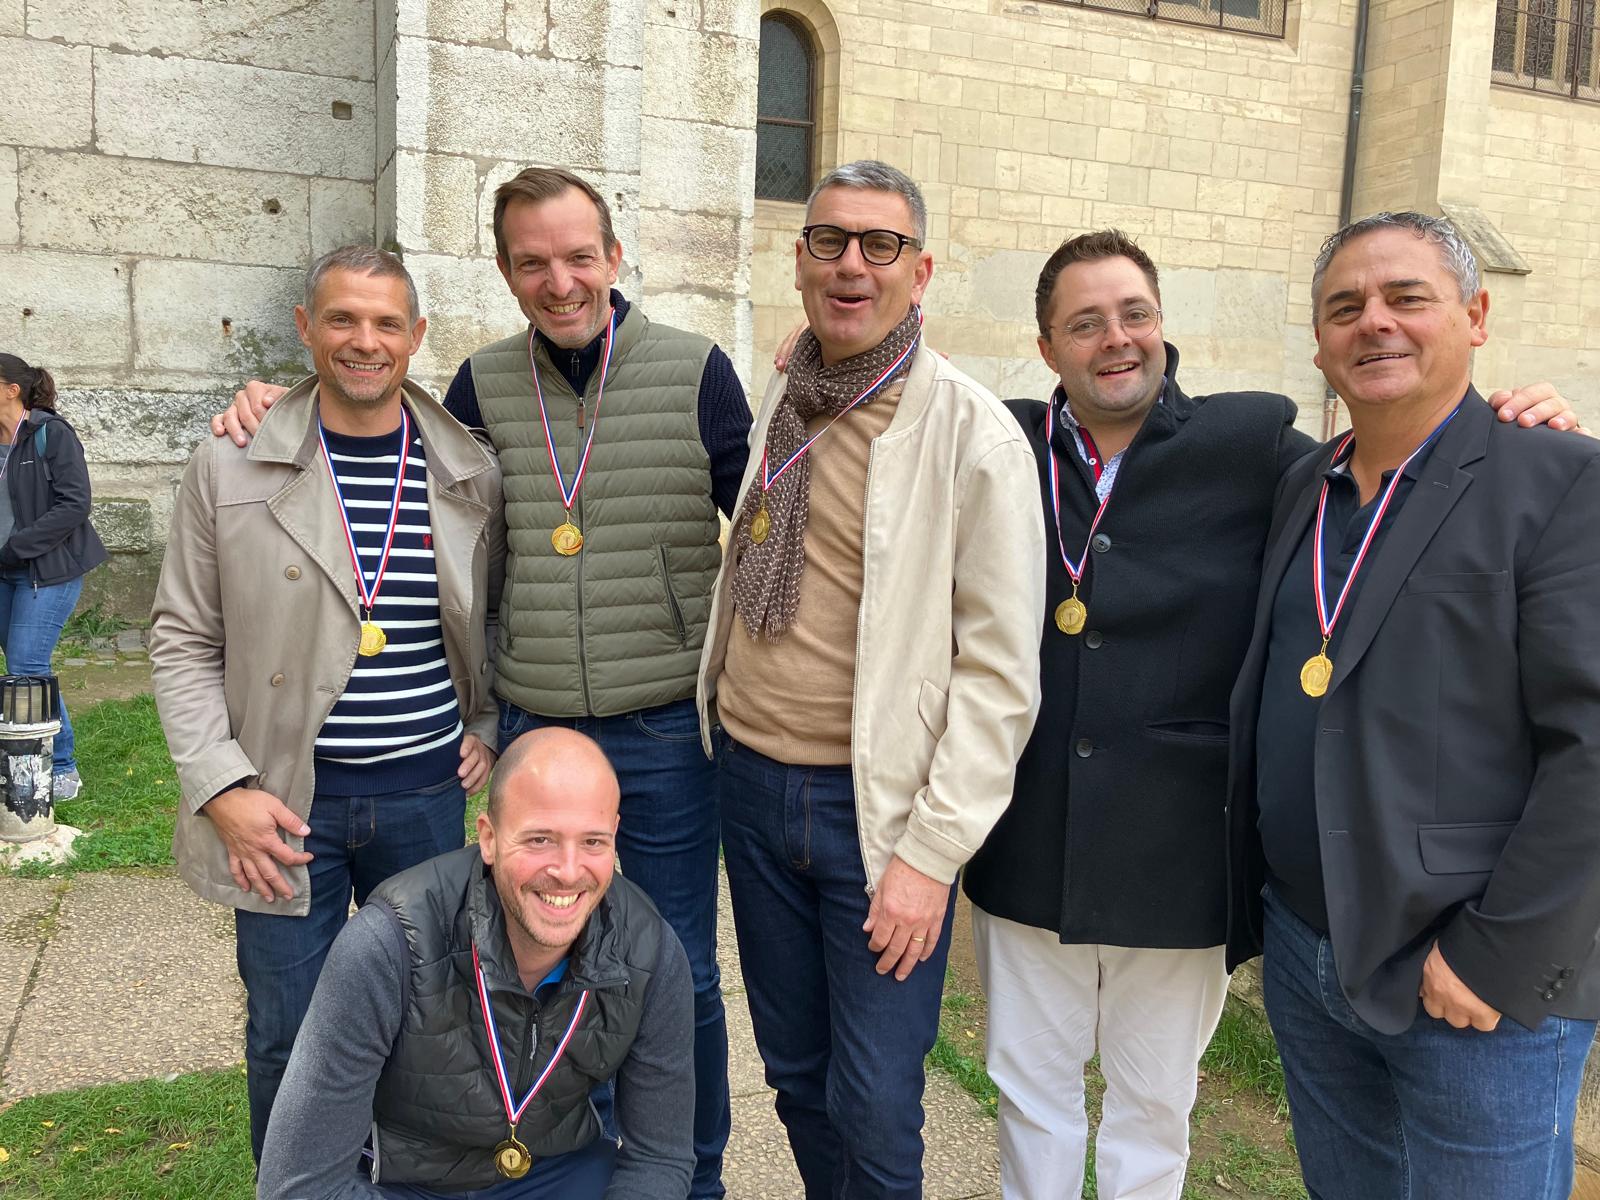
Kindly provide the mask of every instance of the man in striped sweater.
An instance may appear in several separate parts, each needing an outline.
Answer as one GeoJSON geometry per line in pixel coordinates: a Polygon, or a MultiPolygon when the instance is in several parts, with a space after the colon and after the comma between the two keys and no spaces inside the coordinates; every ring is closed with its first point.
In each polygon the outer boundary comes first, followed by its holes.
{"type": "Polygon", "coordinates": [[[174,845],[182,875],[201,896],[235,907],[238,967],[250,998],[246,1042],[253,1147],[259,1160],[272,1103],[321,966],[351,907],[392,874],[463,844],[465,797],[484,785],[492,762],[495,718],[485,621],[497,609],[504,541],[500,476],[496,459],[405,374],[425,330],[412,282],[398,257],[373,248],[347,246],[312,266],[296,324],[317,368],[276,406],[248,450],[210,438],[195,451],[180,489],[153,615],[151,653],[157,702],[183,790],[174,845]]]}

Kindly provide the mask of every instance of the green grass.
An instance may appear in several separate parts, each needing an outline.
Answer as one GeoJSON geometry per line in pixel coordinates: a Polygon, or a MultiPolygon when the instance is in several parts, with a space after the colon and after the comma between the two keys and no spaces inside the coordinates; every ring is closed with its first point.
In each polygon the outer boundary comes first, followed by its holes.
{"type": "Polygon", "coordinates": [[[86,1089],[26,1099],[0,1113],[0,1145],[7,1157],[0,1165],[0,1192],[9,1200],[247,1200],[254,1191],[244,1075],[240,1067],[223,1072],[181,1076],[169,1082],[159,1080],[86,1089]]]}
{"type": "Polygon", "coordinates": [[[1252,1092],[1274,1104],[1279,1119],[1285,1118],[1288,1111],[1281,1060],[1265,1016],[1231,997],[1225,1007],[1217,1029],[1202,1058],[1201,1070],[1208,1075],[1220,1075],[1236,1088],[1252,1092]]]}
{"type": "Polygon", "coordinates": [[[37,875],[114,868],[170,865],[170,845],[180,792],[152,697],[143,696],[125,701],[104,701],[73,715],[77,756],[84,786],[79,798],[56,805],[57,822],[84,829],[86,835],[75,843],[76,859],[64,866],[19,866],[16,873],[37,875]]]}

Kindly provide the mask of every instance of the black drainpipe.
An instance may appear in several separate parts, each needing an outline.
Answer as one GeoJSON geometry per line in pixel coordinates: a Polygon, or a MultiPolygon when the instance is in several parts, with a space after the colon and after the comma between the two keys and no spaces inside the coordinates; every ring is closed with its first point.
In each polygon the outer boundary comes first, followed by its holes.
{"type": "MultiPolygon", "coordinates": [[[[1364,74],[1370,0],[1359,0],[1355,33],[1349,111],[1340,198],[1339,227],[1343,228],[1351,221],[1364,87],[1364,74]]],[[[1338,396],[1330,385],[1324,394],[1322,436],[1324,440],[1331,439],[1336,431],[1338,412],[1338,396]]]]}

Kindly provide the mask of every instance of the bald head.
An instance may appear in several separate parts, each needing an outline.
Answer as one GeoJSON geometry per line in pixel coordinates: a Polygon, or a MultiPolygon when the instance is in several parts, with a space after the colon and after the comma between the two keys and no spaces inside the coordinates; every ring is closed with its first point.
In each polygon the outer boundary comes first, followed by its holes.
{"type": "Polygon", "coordinates": [[[536,805],[541,801],[580,797],[597,802],[614,820],[621,795],[615,772],[597,743],[587,736],[565,727],[546,727],[525,734],[513,741],[496,763],[488,797],[488,818],[496,823],[503,818],[509,800],[536,805]]]}

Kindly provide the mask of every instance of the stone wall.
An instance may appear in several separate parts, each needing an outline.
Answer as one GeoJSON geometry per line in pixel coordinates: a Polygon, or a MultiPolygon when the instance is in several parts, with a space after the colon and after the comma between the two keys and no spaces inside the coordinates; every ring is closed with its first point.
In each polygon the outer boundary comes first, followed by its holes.
{"type": "Polygon", "coordinates": [[[498,184],[528,164],[571,166],[609,195],[626,256],[621,286],[656,318],[715,336],[743,370],[750,357],[749,265],[752,233],[757,7],[742,0],[375,0],[0,0],[0,52],[18,85],[0,90],[0,345],[51,369],[64,391],[63,409],[85,436],[96,488],[96,523],[117,555],[90,579],[86,594],[137,618],[147,611],[176,481],[208,415],[246,378],[293,379],[308,367],[291,318],[309,259],[341,243],[377,241],[404,253],[431,325],[412,375],[441,390],[468,352],[525,324],[493,264],[492,195],[498,184]]]}
{"type": "MultiPolygon", "coordinates": [[[[1525,280],[1513,371],[1520,378],[1549,378],[1570,394],[1592,401],[1585,411],[1593,415],[1600,406],[1600,344],[1600,107],[1503,87],[1490,90],[1485,154],[1480,161],[1481,204],[1533,268],[1525,280]]],[[[1491,331],[1497,328],[1497,312],[1490,308],[1491,331]]]]}
{"type": "Polygon", "coordinates": [[[135,615],[145,608],[177,477],[200,428],[200,420],[242,377],[291,375],[305,368],[291,318],[306,261],[325,248],[372,237],[374,106],[372,0],[238,0],[226,5],[177,0],[12,0],[0,5],[0,51],[10,83],[0,96],[0,345],[52,371],[64,393],[62,408],[83,435],[94,476],[97,524],[114,554],[112,564],[91,577],[85,594],[135,615]]]}
{"type": "MultiPolygon", "coordinates": [[[[1064,237],[1111,224],[1136,235],[1161,267],[1167,333],[1183,354],[1183,379],[1191,392],[1241,386],[1279,388],[1298,399],[1307,428],[1317,426],[1323,383],[1313,367],[1307,289],[1314,250],[1336,224],[1355,5],[1336,0],[1291,3],[1289,37],[1279,40],[1025,0],[898,2],[838,0],[823,10],[839,29],[837,115],[823,102],[822,122],[837,122],[836,144],[821,148],[826,162],[875,155],[907,169],[927,190],[936,270],[927,301],[929,339],[965,370],[1004,395],[1045,395],[1053,382],[1036,349],[1032,286],[1045,257],[1064,237]]],[[[759,381],[770,372],[770,347],[801,316],[791,266],[802,206],[762,201],[757,206],[757,256],[752,277],[759,381]]],[[[768,0],[767,7],[792,10],[815,29],[819,4],[768,0]]]]}

